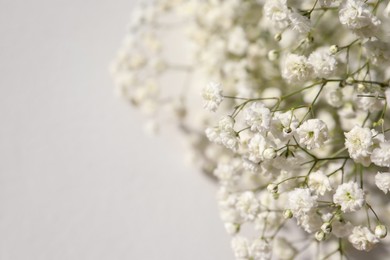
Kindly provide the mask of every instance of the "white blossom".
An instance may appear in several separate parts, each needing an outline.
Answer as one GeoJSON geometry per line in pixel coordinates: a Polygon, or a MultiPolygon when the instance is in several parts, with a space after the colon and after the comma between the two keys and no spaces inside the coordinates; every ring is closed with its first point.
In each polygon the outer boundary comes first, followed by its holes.
{"type": "Polygon", "coordinates": [[[368,128],[364,128],[359,126],[355,126],[350,132],[344,133],[346,138],[345,141],[345,145],[348,150],[350,156],[355,162],[363,164],[364,166],[368,166],[371,163],[370,158],[372,151],[373,142],[372,137],[373,139],[372,131],[368,128]]]}
{"type": "Polygon", "coordinates": [[[378,188],[386,194],[390,191],[390,172],[378,172],[375,177],[375,183],[378,188]]]}
{"type": "Polygon", "coordinates": [[[312,77],[313,72],[312,71],[312,67],[305,56],[289,53],[284,59],[281,66],[281,72],[282,76],[287,82],[292,83],[299,83],[307,80],[312,77]]]}
{"type": "Polygon", "coordinates": [[[249,45],[249,42],[247,41],[245,32],[243,28],[238,26],[234,28],[233,28],[229,36],[227,46],[228,51],[233,54],[240,56],[245,54],[249,45]]]}
{"type": "Polygon", "coordinates": [[[223,100],[221,84],[216,82],[209,82],[205,88],[203,88],[202,95],[203,98],[205,102],[204,104],[204,108],[210,111],[211,111],[215,112],[220,104],[223,100]]]}
{"type": "Polygon", "coordinates": [[[363,206],[365,202],[365,196],[363,191],[358,185],[356,182],[347,182],[349,183],[344,183],[339,186],[338,187],[333,197],[333,202],[336,204],[341,206],[341,210],[344,212],[353,212],[358,210],[363,207],[363,206]]]}
{"type": "Polygon", "coordinates": [[[371,160],[375,165],[383,167],[390,167],[390,142],[388,141],[384,142],[380,142],[379,144],[379,147],[374,149],[371,155],[371,160]]]}
{"type": "Polygon", "coordinates": [[[289,192],[289,208],[293,213],[294,216],[298,216],[305,213],[309,212],[313,207],[317,206],[317,196],[311,194],[310,190],[306,188],[297,188],[292,191],[289,192]]]}
{"type": "Polygon", "coordinates": [[[271,113],[270,111],[263,103],[259,102],[254,102],[250,107],[245,110],[245,117],[246,123],[250,126],[252,131],[255,131],[264,132],[268,130],[270,126],[271,117],[271,113]]]}
{"type": "Polygon", "coordinates": [[[342,4],[340,8],[339,13],[340,22],[347,27],[355,32],[364,36],[371,36],[375,30],[381,23],[379,19],[373,15],[371,10],[370,10],[368,5],[362,0],[345,0],[342,4]]]}
{"type": "Polygon", "coordinates": [[[257,163],[265,159],[263,154],[267,147],[267,142],[266,138],[262,135],[258,133],[259,134],[255,134],[250,140],[248,144],[249,160],[253,162],[257,163]]]}
{"type": "Polygon", "coordinates": [[[320,170],[318,171],[317,171],[310,173],[308,183],[310,190],[314,192],[318,195],[323,195],[328,191],[332,190],[331,184],[329,178],[323,173],[324,172],[320,170]]]}
{"type": "Polygon", "coordinates": [[[352,233],[348,238],[349,241],[356,249],[364,251],[370,251],[379,241],[379,240],[367,227],[357,226],[352,230],[352,233]]]}
{"type": "Polygon", "coordinates": [[[304,145],[308,150],[321,147],[328,139],[328,130],[327,126],[322,120],[318,119],[310,119],[306,121],[297,129],[298,140],[301,145],[304,145]]]}
{"type": "Polygon", "coordinates": [[[287,5],[287,0],[267,0],[264,5],[264,12],[265,16],[273,25],[274,26],[279,29],[284,29],[288,27],[290,23],[289,14],[290,12],[287,5]]]}
{"type": "Polygon", "coordinates": [[[337,65],[337,61],[335,57],[330,53],[329,48],[323,47],[325,48],[322,48],[318,49],[309,55],[308,61],[309,63],[312,67],[315,75],[320,78],[325,78],[330,76],[335,72],[337,65]]]}
{"type": "Polygon", "coordinates": [[[260,204],[254,193],[250,191],[249,191],[242,193],[238,198],[236,205],[236,207],[238,211],[245,221],[253,221],[258,213],[260,209],[260,204]]]}
{"type": "Polygon", "coordinates": [[[291,111],[288,111],[283,113],[279,112],[275,112],[275,113],[272,118],[270,126],[270,130],[274,137],[280,140],[281,141],[285,141],[289,139],[294,135],[299,124],[298,120],[295,116],[291,111]]]}
{"type": "Polygon", "coordinates": [[[311,20],[306,17],[296,12],[291,12],[289,15],[289,17],[292,29],[302,34],[310,32],[311,28],[311,20]]]}

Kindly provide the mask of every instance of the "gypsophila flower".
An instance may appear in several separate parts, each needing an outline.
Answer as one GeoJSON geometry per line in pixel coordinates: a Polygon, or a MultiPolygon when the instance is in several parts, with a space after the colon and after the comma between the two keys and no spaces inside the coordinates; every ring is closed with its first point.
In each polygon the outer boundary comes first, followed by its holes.
{"type": "Polygon", "coordinates": [[[234,254],[237,259],[248,259],[250,258],[249,243],[248,239],[247,239],[243,237],[237,236],[233,238],[231,244],[234,254]]]}
{"type": "Polygon", "coordinates": [[[371,160],[375,165],[383,167],[390,167],[390,142],[388,141],[384,142],[380,142],[379,144],[379,147],[374,149],[371,155],[371,160]]]}
{"type": "Polygon", "coordinates": [[[301,145],[304,145],[308,150],[321,147],[328,139],[328,130],[327,126],[322,120],[318,119],[310,119],[306,121],[297,129],[298,140],[301,145]]]}
{"type": "Polygon", "coordinates": [[[375,182],[376,186],[386,194],[390,191],[390,172],[378,172],[375,177],[375,182]]]}
{"type": "Polygon", "coordinates": [[[331,184],[329,178],[323,173],[324,172],[320,170],[315,172],[310,173],[308,183],[310,190],[314,192],[318,195],[324,195],[327,191],[331,191],[332,189],[331,184]]]}
{"type": "Polygon", "coordinates": [[[239,56],[245,54],[246,51],[249,45],[249,44],[246,38],[246,35],[243,28],[241,27],[235,27],[230,34],[228,39],[227,50],[231,53],[239,56]]]}
{"type": "Polygon", "coordinates": [[[284,29],[288,27],[290,23],[289,14],[290,12],[287,5],[287,0],[267,0],[264,5],[264,12],[266,17],[276,28],[280,29],[284,29]]]}
{"type": "Polygon", "coordinates": [[[365,202],[365,196],[363,191],[358,185],[356,182],[347,182],[349,183],[344,183],[339,186],[338,187],[333,197],[333,202],[336,204],[341,206],[341,210],[344,212],[353,212],[358,210],[362,208],[365,202]]]}
{"type": "Polygon", "coordinates": [[[309,64],[312,66],[314,73],[316,77],[323,78],[331,76],[335,71],[337,66],[337,61],[335,57],[330,52],[329,48],[325,47],[318,49],[312,53],[310,55],[308,59],[309,64]]]}
{"type": "Polygon", "coordinates": [[[307,80],[313,76],[312,68],[307,59],[305,56],[289,53],[284,59],[282,64],[281,67],[281,74],[282,76],[287,82],[292,83],[299,83],[307,80]]]}
{"type": "Polygon", "coordinates": [[[305,213],[309,212],[311,209],[317,205],[317,196],[311,194],[310,190],[306,188],[297,188],[290,192],[289,193],[289,208],[293,213],[294,216],[298,216],[305,213]]]}
{"type": "Polygon", "coordinates": [[[367,4],[362,0],[345,0],[342,4],[339,11],[339,16],[341,24],[345,25],[350,29],[359,34],[365,36],[370,36],[374,33],[376,28],[381,24],[380,20],[372,14],[372,12],[367,4]]]}
{"type": "Polygon", "coordinates": [[[353,228],[353,230],[351,235],[348,238],[349,242],[357,249],[359,250],[370,251],[379,241],[379,240],[367,227],[357,226],[353,228]]]}
{"type": "Polygon", "coordinates": [[[238,199],[236,205],[236,207],[241,216],[242,216],[244,220],[249,221],[253,221],[255,218],[260,209],[260,205],[258,200],[253,192],[248,191],[243,193],[238,197],[238,199]]]}
{"type": "Polygon", "coordinates": [[[294,135],[299,123],[297,119],[294,114],[290,111],[288,111],[283,113],[279,112],[275,112],[272,118],[270,126],[270,130],[273,136],[281,141],[286,141],[288,140],[294,135]]]}
{"type": "Polygon", "coordinates": [[[310,19],[296,12],[290,12],[289,17],[292,29],[302,34],[310,32],[311,28],[311,24],[310,19]]]}
{"type": "Polygon", "coordinates": [[[364,128],[359,126],[355,126],[352,130],[344,134],[346,138],[345,141],[345,145],[348,150],[350,156],[355,162],[363,164],[364,166],[368,166],[371,162],[370,160],[370,156],[372,152],[372,147],[373,143],[372,136],[373,138],[372,131],[368,128],[364,128]]]}
{"type": "Polygon", "coordinates": [[[209,82],[205,88],[203,88],[202,95],[203,98],[205,102],[204,104],[204,108],[210,111],[211,111],[215,112],[220,104],[223,100],[221,84],[216,82],[209,82]]]}
{"type": "Polygon", "coordinates": [[[249,158],[250,161],[257,163],[263,160],[264,158],[263,154],[267,147],[267,142],[263,135],[259,134],[255,134],[251,139],[248,144],[249,158]]]}
{"type": "Polygon", "coordinates": [[[270,126],[271,117],[271,113],[270,111],[263,103],[259,102],[254,102],[250,107],[245,110],[245,115],[246,123],[250,126],[252,131],[255,131],[264,132],[268,130],[270,126]]]}
{"type": "Polygon", "coordinates": [[[262,239],[257,239],[252,242],[252,243],[247,239],[243,237],[237,236],[232,239],[232,248],[235,255],[236,259],[241,260],[266,260],[270,259],[271,255],[271,248],[267,241],[266,241],[262,239]]]}

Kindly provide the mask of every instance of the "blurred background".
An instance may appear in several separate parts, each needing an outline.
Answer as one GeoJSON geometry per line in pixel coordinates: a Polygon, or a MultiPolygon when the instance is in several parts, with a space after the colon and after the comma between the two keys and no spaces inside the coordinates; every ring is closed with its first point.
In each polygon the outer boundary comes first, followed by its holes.
{"type": "Polygon", "coordinates": [[[229,239],[219,218],[215,198],[216,186],[194,168],[186,166],[179,142],[169,132],[157,137],[148,137],[143,130],[144,121],[137,111],[115,96],[113,84],[108,72],[108,66],[115,54],[125,33],[127,23],[136,1],[132,0],[109,1],[41,0],[32,1],[10,0],[0,0],[0,192],[0,260],[37,259],[202,259],[233,259],[229,239]]]}

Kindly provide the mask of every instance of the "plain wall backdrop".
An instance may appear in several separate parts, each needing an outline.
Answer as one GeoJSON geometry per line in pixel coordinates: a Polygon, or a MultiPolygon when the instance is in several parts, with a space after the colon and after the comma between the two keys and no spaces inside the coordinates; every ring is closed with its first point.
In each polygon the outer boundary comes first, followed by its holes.
{"type": "Polygon", "coordinates": [[[219,219],[215,198],[216,186],[194,169],[185,165],[180,147],[170,145],[177,140],[171,140],[165,136],[152,138],[145,135],[143,128],[144,119],[135,110],[114,95],[113,85],[108,72],[108,67],[124,35],[134,1],[128,0],[111,1],[43,0],[32,1],[10,0],[0,0],[0,246],[0,260],[123,259],[192,259],[200,260],[233,259],[228,238],[219,219]]]}

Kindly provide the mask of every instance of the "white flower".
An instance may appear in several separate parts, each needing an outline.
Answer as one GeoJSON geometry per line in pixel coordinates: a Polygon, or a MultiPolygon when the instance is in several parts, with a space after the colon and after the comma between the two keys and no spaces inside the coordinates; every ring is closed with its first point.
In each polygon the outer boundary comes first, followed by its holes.
{"type": "Polygon", "coordinates": [[[220,140],[223,145],[229,149],[234,150],[236,150],[239,142],[237,135],[233,128],[235,122],[233,118],[229,116],[225,116],[220,119],[218,126],[218,129],[220,140]]]}
{"type": "Polygon", "coordinates": [[[343,99],[343,95],[342,91],[338,88],[337,88],[329,90],[326,94],[326,100],[330,106],[338,108],[340,107],[344,104],[343,99]]]}
{"type": "Polygon", "coordinates": [[[220,132],[218,127],[208,127],[205,131],[206,137],[212,142],[218,144],[222,144],[220,136],[220,132]]]}
{"type": "Polygon", "coordinates": [[[375,177],[375,182],[376,186],[386,194],[390,191],[390,172],[378,172],[375,177]]]}
{"type": "Polygon", "coordinates": [[[225,229],[228,234],[232,235],[236,234],[239,230],[239,225],[234,223],[226,222],[224,225],[225,229]]]}
{"type": "Polygon", "coordinates": [[[238,170],[239,160],[235,160],[232,162],[227,163],[225,162],[220,162],[217,167],[214,171],[213,173],[218,179],[221,185],[231,187],[229,186],[234,186],[240,179],[240,171],[238,170]]]}
{"type": "Polygon", "coordinates": [[[268,242],[266,240],[262,239],[257,239],[253,241],[251,247],[250,246],[251,255],[253,260],[266,260],[271,259],[271,256],[272,248],[268,242]]]}
{"type": "Polygon", "coordinates": [[[227,48],[227,50],[231,53],[239,56],[244,55],[247,49],[248,49],[249,43],[247,39],[246,40],[246,35],[244,30],[241,26],[237,26],[233,28],[228,37],[227,48]]]}
{"type": "Polygon", "coordinates": [[[373,137],[372,132],[369,128],[364,128],[359,126],[355,126],[352,130],[344,134],[346,138],[345,141],[345,145],[348,150],[350,156],[355,162],[363,164],[365,166],[369,166],[371,162],[370,160],[370,156],[372,152],[373,141],[372,138],[373,137]]]}
{"type": "Polygon", "coordinates": [[[332,7],[337,6],[339,5],[341,1],[339,0],[319,0],[320,5],[323,7],[332,7]]]}
{"type": "Polygon", "coordinates": [[[296,12],[291,12],[289,15],[290,20],[293,31],[294,30],[302,34],[310,32],[311,28],[311,20],[306,17],[296,12]]]}
{"type": "Polygon", "coordinates": [[[202,96],[205,102],[204,104],[204,108],[210,111],[211,111],[215,112],[220,104],[223,100],[221,84],[216,82],[211,82],[207,84],[207,85],[202,91],[202,96]]]}
{"type": "Polygon", "coordinates": [[[306,121],[297,129],[297,131],[298,139],[299,143],[305,145],[308,150],[321,147],[328,139],[328,130],[327,126],[322,120],[318,119],[310,119],[306,121]]]}
{"type": "Polygon", "coordinates": [[[232,243],[231,243],[234,254],[237,260],[267,260],[271,258],[271,248],[267,241],[266,241],[262,239],[257,239],[250,243],[250,241],[243,237],[237,236],[232,239],[232,243]]]}
{"type": "Polygon", "coordinates": [[[357,226],[352,230],[352,234],[348,237],[349,242],[357,249],[360,250],[369,251],[373,248],[375,244],[379,242],[379,240],[367,227],[357,226]]]}
{"type": "Polygon", "coordinates": [[[365,202],[365,198],[364,191],[360,188],[356,182],[347,182],[349,183],[344,183],[339,186],[336,191],[333,197],[333,202],[336,204],[341,206],[341,210],[344,212],[353,212],[358,210],[363,207],[363,206],[365,202]]]}
{"type": "Polygon", "coordinates": [[[324,47],[326,48],[322,48],[318,49],[312,53],[311,54],[308,59],[309,64],[313,67],[313,70],[316,76],[320,78],[324,78],[328,77],[332,75],[336,69],[337,65],[337,61],[335,57],[330,53],[329,48],[324,47]]]}
{"type": "Polygon", "coordinates": [[[350,235],[352,231],[353,227],[353,225],[348,220],[348,222],[336,220],[332,222],[332,234],[339,238],[342,238],[350,235]]]}
{"type": "Polygon", "coordinates": [[[271,117],[271,113],[269,109],[265,107],[263,103],[259,102],[254,102],[250,107],[245,110],[245,117],[246,123],[250,126],[252,131],[256,131],[263,132],[268,130],[270,126],[271,117]]]}
{"type": "Polygon", "coordinates": [[[308,62],[307,58],[304,56],[289,53],[284,59],[282,64],[281,71],[282,77],[290,83],[299,83],[307,80],[312,77],[312,68],[310,64],[308,62]]]}
{"type": "Polygon", "coordinates": [[[264,5],[264,12],[265,16],[273,25],[274,26],[279,29],[284,29],[288,27],[290,23],[289,14],[290,12],[287,5],[287,0],[267,0],[264,5]]]}
{"type": "Polygon", "coordinates": [[[308,212],[306,212],[297,216],[296,215],[297,223],[297,224],[303,228],[307,233],[311,233],[315,232],[319,230],[322,224],[321,218],[316,211],[315,208],[313,208],[308,212]]]}
{"type": "Polygon", "coordinates": [[[294,216],[298,216],[306,213],[310,211],[312,208],[317,206],[317,196],[311,194],[310,190],[307,188],[297,188],[288,193],[289,201],[288,208],[292,211],[294,216]]]}
{"type": "Polygon", "coordinates": [[[239,236],[237,236],[232,239],[231,244],[234,254],[237,259],[249,259],[250,255],[249,248],[249,242],[246,238],[239,236]]]}
{"type": "Polygon", "coordinates": [[[315,172],[310,173],[308,183],[310,190],[314,192],[318,195],[323,195],[328,191],[332,190],[331,184],[329,178],[320,170],[315,172]]]}
{"type": "Polygon", "coordinates": [[[297,119],[290,110],[288,111],[283,113],[279,112],[275,112],[274,116],[272,117],[270,129],[274,137],[282,141],[286,141],[293,136],[299,124],[298,120],[297,119]]]}
{"type": "Polygon", "coordinates": [[[371,155],[371,160],[375,165],[383,167],[390,167],[390,142],[388,141],[384,142],[380,142],[379,144],[379,147],[374,149],[371,155]]]}
{"type": "Polygon", "coordinates": [[[267,141],[265,137],[264,139],[264,136],[258,133],[259,134],[255,134],[250,140],[248,144],[249,160],[255,163],[257,163],[265,159],[263,155],[263,154],[267,147],[267,141]]]}
{"type": "Polygon", "coordinates": [[[375,30],[381,23],[379,19],[373,15],[367,4],[361,0],[345,0],[341,6],[339,12],[339,18],[341,23],[350,29],[354,31],[354,32],[363,36],[371,36],[375,30]]]}
{"type": "Polygon", "coordinates": [[[239,213],[244,220],[245,221],[253,221],[257,215],[260,210],[260,204],[254,193],[250,191],[246,191],[248,192],[243,192],[238,198],[236,205],[236,208],[239,213]]]}

